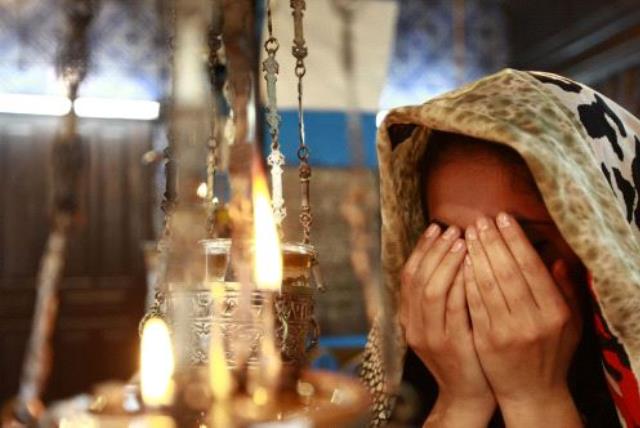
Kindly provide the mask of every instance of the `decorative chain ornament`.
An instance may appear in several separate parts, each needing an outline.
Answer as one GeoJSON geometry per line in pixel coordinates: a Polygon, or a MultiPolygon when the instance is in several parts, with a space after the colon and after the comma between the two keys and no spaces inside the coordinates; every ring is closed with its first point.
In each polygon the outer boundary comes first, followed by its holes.
{"type": "MultiPolygon", "coordinates": [[[[144,328],[146,322],[153,318],[159,318],[163,320],[168,323],[168,319],[166,317],[165,299],[165,294],[158,286],[155,291],[154,297],[154,301],[146,312],[141,320],[138,325],[138,332],[141,338],[144,328]]],[[[160,257],[166,257],[162,253],[160,257]]],[[[162,263],[166,266],[166,260],[162,263]]]]}
{"type": "Polygon", "coordinates": [[[67,86],[68,94],[69,98],[73,100],[77,97],[77,92],[79,85],[86,76],[88,68],[88,38],[86,33],[89,25],[93,17],[94,10],[97,4],[97,0],[68,0],[64,2],[67,16],[68,26],[65,42],[61,45],[57,54],[56,65],[56,70],[57,74],[67,86]]]}
{"type": "Polygon", "coordinates": [[[172,142],[174,138],[170,124],[167,131],[168,137],[168,145],[163,151],[165,175],[165,189],[161,203],[161,209],[164,215],[163,226],[161,235],[161,239],[168,239],[170,232],[169,226],[170,222],[169,219],[174,208],[175,208],[177,196],[176,191],[176,171],[177,167],[176,162],[172,155],[172,142]]]}
{"type": "Polygon", "coordinates": [[[208,238],[216,237],[216,215],[219,203],[215,195],[215,177],[220,159],[220,144],[222,135],[220,131],[222,124],[220,117],[219,101],[224,81],[223,73],[221,73],[222,63],[220,55],[223,44],[222,39],[222,6],[219,0],[212,0],[213,14],[208,34],[209,55],[208,60],[208,70],[211,93],[210,103],[211,107],[210,116],[211,127],[209,140],[207,146],[207,193],[206,197],[207,205],[207,234],[208,238]]]}
{"type": "MultiPolygon", "coordinates": [[[[171,217],[177,203],[177,163],[174,157],[175,129],[171,119],[167,125],[167,146],[163,151],[165,178],[165,188],[160,206],[163,213],[163,224],[159,239],[157,243],[158,261],[152,266],[147,266],[147,269],[156,269],[155,283],[148,285],[154,287],[154,300],[139,323],[139,333],[141,337],[144,326],[149,319],[157,317],[164,319],[165,308],[166,277],[167,265],[169,257],[166,244],[170,238],[171,230],[170,231],[171,217]]],[[[166,45],[168,49],[168,69],[173,73],[173,68],[175,45],[175,32],[174,34],[176,16],[175,3],[171,1],[159,2],[160,9],[159,14],[165,28],[169,29],[166,45]]],[[[171,105],[173,101],[171,94],[166,104],[171,105]]]]}
{"type": "MultiPolygon", "coordinates": [[[[228,98],[230,102],[230,120],[225,131],[232,142],[229,146],[229,176],[231,195],[229,206],[229,217],[231,221],[231,261],[233,270],[240,285],[239,309],[233,318],[241,325],[247,326],[252,322],[254,315],[251,309],[251,263],[249,259],[249,240],[252,236],[251,175],[251,164],[256,151],[254,140],[257,136],[255,124],[256,111],[255,106],[257,79],[255,66],[258,52],[255,33],[255,10],[257,3],[253,0],[223,0],[224,15],[223,28],[223,36],[228,74],[227,79],[228,98]]],[[[248,377],[248,363],[252,346],[249,334],[244,331],[234,341],[237,357],[238,388],[245,388],[248,377]]]]}
{"type": "Polygon", "coordinates": [[[306,10],[306,4],[305,0],[291,0],[290,5],[293,10],[292,14],[294,22],[294,38],[292,50],[292,54],[296,59],[295,74],[298,79],[297,89],[298,93],[298,121],[299,147],[297,152],[297,156],[300,162],[299,169],[299,175],[301,186],[302,195],[301,200],[301,212],[299,217],[303,230],[303,243],[310,243],[311,227],[313,220],[310,203],[310,180],[312,173],[311,167],[309,163],[309,151],[305,141],[304,117],[303,112],[303,78],[306,72],[304,60],[308,54],[308,51],[304,37],[303,26],[304,11],[306,10]]]}
{"type": "MultiPolygon", "coordinates": [[[[37,426],[43,411],[41,398],[49,376],[52,358],[51,339],[56,323],[58,304],[58,289],[63,276],[71,229],[78,210],[78,188],[83,157],[81,139],[77,132],[77,119],[73,110],[64,118],[63,128],[56,137],[53,148],[52,162],[53,178],[53,202],[52,227],[40,263],[36,284],[36,299],[32,325],[23,364],[18,395],[13,408],[14,425],[2,420],[2,425],[19,426],[37,426]]],[[[87,32],[98,5],[98,0],[68,0],[64,2],[67,19],[67,30],[57,55],[56,72],[66,85],[69,98],[74,102],[80,85],[87,73],[88,67],[88,41],[87,32]]]]}
{"type": "Polygon", "coordinates": [[[286,216],[286,209],[284,204],[282,178],[285,158],[280,149],[280,128],[281,118],[278,112],[277,105],[276,86],[279,69],[279,65],[276,59],[276,53],[279,48],[279,41],[273,36],[272,13],[271,0],[267,1],[267,19],[268,37],[264,44],[267,57],[262,63],[263,67],[264,75],[267,85],[267,108],[266,121],[268,125],[271,138],[271,151],[267,159],[270,169],[272,181],[272,203],[274,218],[279,229],[281,230],[282,222],[286,216]]]}
{"type": "MultiPolygon", "coordinates": [[[[170,234],[170,217],[175,207],[177,200],[176,182],[177,178],[177,163],[173,156],[173,150],[175,139],[175,130],[172,121],[167,122],[167,146],[163,152],[164,157],[165,179],[165,189],[161,203],[161,209],[164,215],[162,230],[160,237],[161,242],[168,239],[170,234]]],[[[164,6],[161,11],[161,16],[164,26],[170,30],[166,41],[168,49],[168,69],[171,74],[173,71],[173,58],[175,47],[175,36],[174,32],[175,24],[175,5],[173,1],[159,2],[164,6]]],[[[172,95],[170,94],[167,103],[169,107],[172,103],[172,95]]]]}

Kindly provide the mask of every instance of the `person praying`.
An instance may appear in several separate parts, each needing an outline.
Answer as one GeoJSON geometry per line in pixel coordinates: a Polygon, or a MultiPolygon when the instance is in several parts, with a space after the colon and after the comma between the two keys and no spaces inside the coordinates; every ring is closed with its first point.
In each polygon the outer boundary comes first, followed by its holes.
{"type": "Polygon", "coordinates": [[[640,121],[612,101],[586,86],[554,74],[507,69],[422,104],[392,110],[379,128],[377,145],[380,169],[382,225],[382,265],[395,338],[384,341],[381,319],[375,322],[364,354],[361,376],[372,392],[372,426],[380,426],[397,418],[404,385],[413,385],[421,408],[414,423],[426,427],[640,427],[640,398],[637,379],[640,365],[640,121]],[[400,364],[385,363],[385,354],[403,360],[400,364]],[[383,343],[392,343],[395,349],[382,349],[383,343]]]}

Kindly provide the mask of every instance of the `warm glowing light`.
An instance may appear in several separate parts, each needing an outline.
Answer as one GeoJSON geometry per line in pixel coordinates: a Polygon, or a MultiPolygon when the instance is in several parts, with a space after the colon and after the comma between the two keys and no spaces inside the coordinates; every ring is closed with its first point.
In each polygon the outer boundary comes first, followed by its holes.
{"type": "Polygon", "coordinates": [[[267,404],[269,400],[269,392],[265,387],[259,386],[257,386],[252,396],[252,398],[254,402],[257,406],[263,406],[267,404]]]}
{"type": "Polygon", "coordinates": [[[160,103],[156,101],[144,100],[130,100],[82,97],[75,100],[73,104],[69,98],[65,96],[35,95],[29,94],[0,94],[0,113],[31,115],[56,116],[63,116],[67,114],[73,109],[77,116],[91,118],[146,120],[154,120],[159,117],[160,109],[160,103]]]}
{"type": "Polygon", "coordinates": [[[78,415],[74,415],[68,416],[61,418],[58,424],[59,428],[99,428],[99,424],[97,420],[93,417],[89,415],[84,415],[80,414],[78,415]]]}
{"type": "Polygon", "coordinates": [[[100,428],[110,426],[116,427],[125,426],[129,428],[176,428],[174,421],[170,416],[158,414],[145,414],[144,416],[138,417],[131,421],[127,424],[121,425],[113,425],[105,423],[100,425],[100,428]]]}
{"type": "Polygon", "coordinates": [[[83,97],[77,99],[74,103],[74,110],[77,116],[91,118],[125,119],[138,120],[153,120],[158,118],[160,110],[160,105],[157,101],[139,100],[132,100],[112,99],[83,97]]]}
{"type": "Polygon", "coordinates": [[[206,183],[204,182],[203,182],[198,186],[197,191],[197,196],[203,199],[207,197],[208,191],[208,187],[206,183]]]}
{"type": "MultiPolygon", "coordinates": [[[[233,390],[233,380],[225,358],[223,338],[222,332],[219,323],[212,323],[211,328],[209,359],[209,367],[210,385],[214,398],[219,401],[224,401],[230,398],[233,390]]],[[[222,302],[225,298],[224,285],[220,283],[213,283],[211,289],[216,313],[222,312],[222,302]]]]}
{"type": "Polygon", "coordinates": [[[26,94],[0,94],[0,113],[37,115],[56,116],[63,116],[69,113],[71,109],[71,102],[67,97],[61,96],[32,95],[26,94]]]}
{"type": "Polygon", "coordinates": [[[143,400],[146,405],[154,407],[165,406],[171,404],[173,393],[173,383],[172,379],[174,368],[174,358],[169,331],[165,322],[158,318],[152,318],[145,323],[142,336],[141,347],[141,389],[143,400]]]}
{"type": "Polygon", "coordinates": [[[264,172],[258,165],[254,164],[253,185],[253,204],[254,222],[255,256],[254,277],[256,284],[259,289],[280,291],[282,281],[282,257],[279,237],[274,217],[264,172]]]}
{"type": "MultiPolygon", "coordinates": [[[[209,362],[210,366],[209,372],[210,374],[210,386],[214,397],[218,400],[222,401],[227,399],[231,396],[233,385],[231,374],[226,362],[222,340],[212,340],[209,362]]],[[[221,332],[216,334],[221,336],[221,332]]]]}

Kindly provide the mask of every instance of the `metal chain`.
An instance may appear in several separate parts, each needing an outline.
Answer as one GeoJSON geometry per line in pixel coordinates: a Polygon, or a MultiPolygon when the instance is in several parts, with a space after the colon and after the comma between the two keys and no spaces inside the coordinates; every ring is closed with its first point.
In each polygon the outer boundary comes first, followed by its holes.
{"type": "MultiPolygon", "coordinates": [[[[164,307],[166,287],[166,272],[168,255],[167,250],[163,243],[170,239],[170,219],[177,202],[177,163],[173,155],[173,150],[175,138],[175,130],[171,120],[167,125],[167,146],[163,151],[165,175],[165,189],[160,207],[164,215],[162,230],[159,237],[158,248],[160,260],[154,269],[159,269],[154,284],[147,284],[155,288],[154,300],[139,323],[139,334],[141,335],[145,324],[150,319],[156,317],[164,318],[164,307]]],[[[175,48],[175,36],[173,32],[175,28],[176,12],[174,1],[160,2],[160,15],[164,25],[170,30],[166,42],[168,50],[168,68],[171,75],[173,75],[173,59],[175,48]]],[[[171,94],[166,103],[171,105],[173,100],[171,94]]]]}
{"type": "MultiPolygon", "coordinates": [[[[164,215],[163,226],[160,238],[162,240],[168,239],[170,234],[170,218],[177,201],[177,192],[176,188],[177,174],[177,163],[173,156],[173,150],[175,138],[175,131],[172,120],[167,122],[167,146],[163,151],[165,166],[165,189],[161,203],[161,209],[164,215]]],[[[174,32],[176,15],[174,1],[169,0],[163,3],[166,7],[162,9],[162,16],[163,24],[170,30],[166,41],[168,49],[168,67],[170,75],[173,75],[173,58],[175,47],[175,36],[174,32]]],[[[168,96],[167,104],[171,105],[173,101],[172,94],[168,96]]]]}
{"type": "Polygon", "coordinates": [[[311,227],[313,220],[310,203],[310,180],[312,173],[311,167],[309,163],[309,151],[305,139],[305,134],[303,108],[303,78],[306,72],[304,60],[308,53],[304,37],[303,26],[304,12],[306,9],[306,4],[305,0],[291,0],[290,5],[293,10],[292,14],[294,22],[294,38],[292,50],[292,54],[296,59],[295,70],[295,74],[298,79],[297,87],[298,95],[298,122],[299,144],[297,155],[300,162],[299,169],[299,177],[301,185],[301,212],[299,217],[303,230],[303,243],[310,243],[311,227]]]}
{"type": "Polygon", "coordinates": [[[218,207],[218,202],[215,196],[215,175],[219,162],[221,133],[220,129],[222,125],[219,117],[220,113],[218,106],[219,100],[219,94],[222,90],[224,79],[220,70],[222,63],[220,56],[220,52],[223,45],[222,38],[222,6],[218,0],[212,0],[213,15],[208,34],[209,55],[208,60],[208,69],[211,93],[211,115],[210,119],[211,123],[210,136],[208,143],[207,164],[207,235],[210,239],[216,236],[216,227],[215,220],[218,207]]]}
{"type": "Polygon", "coordinates": [[[274,218],[279,229],[281,229],[282,222],[286,216],[286,209],[284,203],[282,177],[285,158],[280,149],[280,128],[281,118],[278,112],[277,103],[276,87],[279,70],[279,65],[276,59],[276,54],[279,48],[279,41],[273,36],[272,13],[272,9],[271,0],[267,0],[267,21],[268,37],[264,44],[267,57],[262,63],[267,89],[267,108],[266,121],[268,125],[271,138],[271,151],[266,160],[270,166],[270,170],[272,181],[272,203],[274,218]]]}
{"type": "Polygon", "coordinates": [[[96,0],[80,0],[78,1],[66,1],[64,5],[67,15],[67,20],[69,25],[65,43],[61,45],[57,54],[56,69],[57,74],[66,83],[69,98],[75,100],[79,85],[83,80],[87,74],[89,63],[88,57],[89,41],[86,33],[98,4],[96,0]]]}
{"type": "Polygon", "coordinates": [[[154,295],[154,300],[152,304],[146,312],[141,320],[138,325],[138,332],[139,336],[142,336],[145,324],[152,318],[159,318],[163,320],[168,323],[164,307],[165,299],[164,293],[157,288],[154,295]]]}
{"type": "Polygon", "coordinates": [[[170,233],[169,224],[170,223],[169,219],[172,212],[175,207],[177,195],[175,185],[177,164],[172,155],[171,142],[174,137],[171,129],[171,125],[169,125],[167,131],[168,143],[167,147],[163,150],[165,177],[165,190],[163,194],[163,198],[160,205],[161,209],[164,213],[163,226],[161,234],[161,239],[167,239],[170,233]]]}
{"type": "MultiPolygon", "coordinates": [[[[58,296],[59,286],[63,276],[72,227],[78,210],[78,190],[81,173],[83,157],[81,139],[77,132],[77,123],[75,113],[72,109],[64,119],[64,129],[55,139],[52,157],[53,181],[53,204],[52,227],[41,259],[36,282],[36,300],[29,340],[23,363],[18,394],[10,417],[15,420],[17,426],[37,426],[43,411],[42,397],[50,373],[52,358],[52,350],[51,341],[58,314],[58,296]]],[[[56,72],[66,85],[68,95],[72,102],[76,99],[79,87],[88,71],[89,57],[88,30],[99,6],[98,0],[68,0],[63,4],[67,20],[66,33],[57,55],[56,72]]]]}

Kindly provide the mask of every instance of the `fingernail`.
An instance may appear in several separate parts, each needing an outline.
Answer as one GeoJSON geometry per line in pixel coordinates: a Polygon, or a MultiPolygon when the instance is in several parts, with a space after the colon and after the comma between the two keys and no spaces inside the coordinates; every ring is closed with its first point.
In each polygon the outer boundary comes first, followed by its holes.
{"type": "Polygon", "coordinates": [[[497,217],[496,222],[499,228],[504,228],[509,227],[511,223],[509,217],[506,213],[502,212],[500,213],[499,213],[497,217]]]}
{"type": "Polygon", "coordinates": [[[471,259],[469,255],[467,255],[469,254],[465,255],[464,261],[465,265],[470,266],[472,265],[471,259]]]}
{"type": "Polygon", "coordinates": [[[469,240],[477,240],[478,237],[475,229],[473,226],[469,226],[466,230],[466,238],[469,240]]]}
{"type": "Polygon", "coordinates": [[[439,226],[437,224],[433,223],[426,229],[425,236],[427,237],[431,237],[435,235],[438,231],[439,230],[439,226]]]}
{"type": "Polygon", "coordinates": [[[484,231],[488,229],[489,228],[489,224],[487,219],[484,217],[480,217],[477,221],[477,226],[479,231],[484,231]]]}
{"type": "Polygon", "coordinates": [[[464,240],[459,239],[455,241],[450,250],[452,253],[459,252],[464,246],[464,240]]]}
{"type": "Polygon", "coordinates": [[[448,240],[454,237],[458,232],[456,227],[452,226],[448,228],[443,235],[443,238],[448,240]]]}

